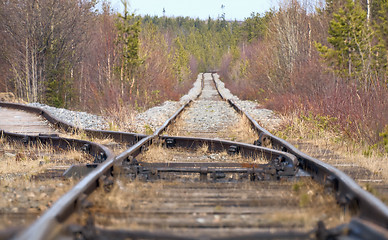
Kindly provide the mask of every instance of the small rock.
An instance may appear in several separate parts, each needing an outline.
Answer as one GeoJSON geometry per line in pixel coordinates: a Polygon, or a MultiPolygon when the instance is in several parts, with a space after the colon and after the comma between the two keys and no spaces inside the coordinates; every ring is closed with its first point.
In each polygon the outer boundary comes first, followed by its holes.
{"type": "Polygon", "coordinates": [[[196,220],[197,222],[202,224],[206,222],[207,221],[203,218],[197,218],[196,220]]]}
{"type": "Polygon", "coordinates": [[[29,192],[27,195],[27,197],[31,198],[35,198],[36,196],[33,192],[29,192]]]}
{"type": "Polygon", "coordinates": [[[42,199],[46,197],[47,195],[47,194],[43,192],[43,194],[42,192],[39,196],[39,199],[42,199]]]}
{"type": "Polygon", "coordinates": [[[6,152],[4,154],[5,157],[10,158],[15,158],[16,156],[17,155],[12,153],[6,152]]]}

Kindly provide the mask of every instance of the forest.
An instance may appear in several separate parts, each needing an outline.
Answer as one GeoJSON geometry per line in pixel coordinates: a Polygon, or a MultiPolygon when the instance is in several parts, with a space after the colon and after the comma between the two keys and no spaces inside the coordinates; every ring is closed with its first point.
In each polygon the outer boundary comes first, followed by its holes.
{"type": "Polygon", "coordinates": [[[322,2],[282,0],[277,7],[263,14],[253,13],[243,21],[228,21],[223,13],[216,19],[203,20],[186,17],[176,17],[138,16],[133,13],[128,1],[122,0],[124,10],[120,13],[113,11],[109,1],[83,0],[9,0],[0,2],[0,92],[9,92],[26,102],[41,102],[49,105],[98,113],[116,114],[131,111],[141,111],[167,100],[176,100],[188,91],[199,72],[217,71],[228,88],[240,98],[258,101],[263,106],[284,114],[294,114],[324,126],[338,129],[342,135],[388,152],[388,0],[329,0],[322,2]]]}

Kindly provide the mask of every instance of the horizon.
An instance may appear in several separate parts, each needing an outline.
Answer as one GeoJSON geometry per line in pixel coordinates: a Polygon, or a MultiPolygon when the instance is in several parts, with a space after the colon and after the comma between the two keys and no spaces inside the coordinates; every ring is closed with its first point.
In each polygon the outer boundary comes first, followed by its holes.
{"type": "MultiPolygon", "coordinates": [[[[274,7],[271,0],[242,0],[238,1],[232,0],[219,0],[211,1],[199,0],[195,1],[163,0],[128,0],[130,7],[129,12],[133,12],[138,15],[144,16],[148,15],[150,16],[183,17],[198,18],[202,20],[205,20],[209,18],[216,19],[225,14],[225,19],[231,21],[237,20],[238,21],[242,21],[251,16],[252,13],[258,13],[262,14],[274,7]],[[208,6],[205,8],[202,6],[208,6]]],[[[110,0],[112,9],[117,12],[122,12],[123,10],[122,4],[120,0],[110,0]]]]}

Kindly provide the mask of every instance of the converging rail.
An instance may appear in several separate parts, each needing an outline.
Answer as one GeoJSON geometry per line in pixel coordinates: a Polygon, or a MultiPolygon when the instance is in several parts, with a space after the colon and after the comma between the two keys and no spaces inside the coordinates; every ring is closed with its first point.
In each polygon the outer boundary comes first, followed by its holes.
{"type": "MultiPolygon", "coordinates": [[[[132,146],[117,156],[113,156],[107,147],[86,141],[62,138],[55,135],[33,136],[2,131],[3,136],[26,143],[36,141],[52,144],[64,148],[69,146],[79,148],[95,156],[95,163],[84,166],[72,166],[75,173],[90,172],[27,229],[18,235],[15,239],[52,239],[66,231],[72,234],[79,234],[83,236],[122,239],[131,238],[154,239],[250,239],[254,238],[273,239],[285,238],[290,239],[335,239],[343,237],[349,239],[388,239],[388,208],[382,202],[359,186],[349,177],[335,168],[303,153],[286,141],[275,136],[263,128],[232,99],[226,99],[222,92],[218,91],[219,95],[240,114],[245,116],[258,134],[258,139],[252,144],[208,138],[161,135],[192,102],[188,101],[158,129],[151,136],[129,133],[84,129],[87,135],[109,137],[117,141],[128,143],[132,146]],[[118,230],[109,230],[95,226],[92,218],[86,226],[75,225],[64,231],[64,224],[68,223],[70,216],[78,210],[84,209],[88,202],[87,197],[99,187],[109,187],[112,183],[112,177],[123,177],[131,179],[143,179],[145,183],[135,182],[133,186],[145,184],[161,181],[179,180],[176,187],[184,189],[194,188],[194,183],[202,189],[208,187],[221,192],[226,187],[225,183],[232,183],[239,187],[246,179],[250,182],[263,182],[262,188],[271,180],[287,180],[308,176],[320,183],[334,194],[339,205],[352,215],[352,221],[329,230],[320,222],[315,230],[309,232],[303,231],[248,232],[244,234],[227,236],[214,234],[204,235],[188,235],[183,232],[179,234],[166,232],[122,229],[118,230]],[[155,144],[159,144],[166,149],[197,149],[204,148],[211,152],[225,152],[232,156],[241,156],[255,159],[264,158],[268,162],[263,164],[240,162],[149,162],[141,160],[144,153],[155,144]],[[265,142],[271,142],[273,149],[263,147],[265,142]]],[[[0,103],[0,107],[18,109],[42,115],[52,124],[67,131],[78,131],[82,130],[53,117],[43,110],[19,104],[0,103]]],[[[213,226],[204,219],[199,221],[199,228],[213,226]]],[[[221,84],[217,74],[213,72],[212,79],[217,87],[221,84]]],[[[245,226],[247,224],[242,221],[229,226],[245,226]]],[[[241,208],[240,213],[252,211],[252,208],[241,208]]],[[[237,204],[243,200],[238,199],[233,202],[227,200],[229,204],[237,204]]],[[[187,206],[196,206],[193,201],[187,201],[187,206]]],[[[249,229],[255,229],[259,225],[251,224],[249,229]]],[[[254,201],[253,195],[249,195],[249,201],[254,201]]],[[[189,221],[185,226],[197,224],[189,221]]],[[[212,194],[204,190],[203,194],[212,194]]],[[[203,83],[204,74],[200,75],[203,83]]],[[[184,212],[188,209],[177,209],[184,212]]],[[[184,226],[174,222],[176,226],[184,226]]],[[[225,227],[230,223],[223,223],[225,227]]]]}
{"type": "MultiPolygon", "coordinates": [[[[269,140],[271,143],[273,148],[290,153],[298,159],[300,167],[310,174],[314,179],[331,188],[334,192],[338,200],[339,204],[349,207],[358,212],[360,218],[362,218],[374,223],[384,228],[388,228],[388,208],[378,199],[368,192],[364,190],[348,176],[342,172],[328,164],[322,162],[305,154],[286,141],[280,138],[275,136],[265,129],[260,126],[251,116],[240,108],[235,101],[231,99],[227,99],[223,97],[234,108],[240,113],[246,116],[250,121],[253,128],[259,133],[259,139],[254,143],[260,146],[264,142],[269,140]]],[[[220,84],[219,80],[216,84],[220,84]]],[[[218,77],[214,78],[218,80],[218,77]]]]}

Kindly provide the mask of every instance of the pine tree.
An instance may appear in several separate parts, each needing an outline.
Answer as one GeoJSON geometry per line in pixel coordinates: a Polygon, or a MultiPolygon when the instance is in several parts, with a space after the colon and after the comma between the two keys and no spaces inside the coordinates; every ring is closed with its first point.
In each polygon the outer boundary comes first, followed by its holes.
{"type": "Polygon", "coordinates": [[[129,5],[127,0],[121,0],[124,7],[124,15],[118,14],[118,19],[116,23],[116,27],[118,31],[117,43],[120,49],[120,63],[119,70],[120,74],[121,94],[123,97],[124,93],[124,85],[129,84],[129,94],[131,98],[133,89],[135,85],[135,75],[137,67],[143,62],[139,57],[139,34],[141,30],[140,25],[140,20],[136,20],[134,14],[129,14],[128,9],[129,5]]]}
{"type": "Polygon", "coordinates": [[[182,82],[184,78],[190,74],[189,63],[189,55],[188,53],[184,48],[181,42],[179,37],[178,36],[175,40],[175,45],[174,62],[173,66],[174,66],[175,73],[179,82],[182,82]]]}
{"type": "Polygon", "coordinates": [[[262,39],[264,38],[266,30],[266,26],[268,19],[268,13],[263,17],[261,17],[259,13],[251,13],[251,17],[247,18],[243,23],[242,27],[244,36],[247,40],[249,42],[251,42],[255,40],[262,39]]]}
{"type": "Polygon", "coordinates": [[[316,43],[316,47],[325,61],[334,72],[347,81],[355,80],[359,87],[367,87],[370,82],[371,48],[371,32],[366,19],[366,13],[358,3],[353,2],[353,0],[347,0],[346,4],[335,13],[333,14],[333,18],[330,22],[329,31],[329,36],[327,39],[331,46],[325,46],[320,43],[316,43]]]}
{"type": "Polygon", "coordinates": [[[380,1],[375,1],[380,3],[378,12],[377,12],[374,24],[374,28],[376,29],[376,34],[378,42],[374,48],[376,65],[376,71],[378,76],[382,79],[385,84],[388,84],[388,45],[388,0],[382,0],[380,1]]]}

